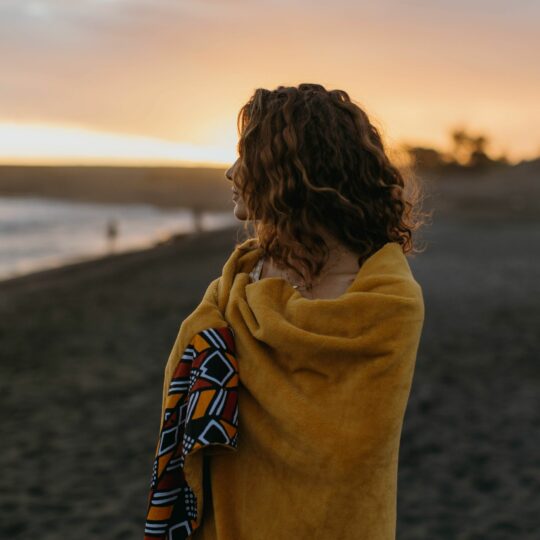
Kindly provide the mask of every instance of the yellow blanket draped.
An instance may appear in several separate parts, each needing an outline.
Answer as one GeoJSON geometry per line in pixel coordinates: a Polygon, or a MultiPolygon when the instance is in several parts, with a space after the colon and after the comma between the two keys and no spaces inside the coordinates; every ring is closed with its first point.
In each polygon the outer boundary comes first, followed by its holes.
{"type": "MultiPolygon", "coordinates": [[[[223,267],[222,275],[211,282],[198,307],[183,321],[165,368],[162,421],[166,412],[170,383],[184,353],[205,329],[231,329],[235,345],[226,349],[229,360],[238,367],[239,384],[228,389],[237,393],[238,431],[232,444],[203,445],[188,452],[182,470],[193,493],[194,515],[190,537],[199,540],[270,540],[291,539],[390,540],[395,538],[398,452],[403,419],[408,400],[424,318],[424,302],[420,285],[416,282],[399,243],[387,243],[365,261],[347,292],[335,299],[306,299],[283,278],[272,277],[251,283],[248,275],[263,252],[259,248],[243,251],[248,241],[235,249],[223,267]],[[211,493],[203,493],[203,454],[209,462],[211,493]]],[[[151,527],[159,528],[158,521],[150,521],[148,537],[160,537],[151,527]]],[[[233,436],[234,425],[222,422],[233,436]]]]}

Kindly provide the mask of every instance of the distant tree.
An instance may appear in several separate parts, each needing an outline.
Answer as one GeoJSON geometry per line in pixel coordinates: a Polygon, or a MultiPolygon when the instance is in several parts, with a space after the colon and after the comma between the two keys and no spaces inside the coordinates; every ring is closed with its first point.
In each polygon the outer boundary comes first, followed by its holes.
{"type": "Polygon", "coordinates": [[[484,168],[500,161],[496,161],[489,157],[486,151],[486,147],[489,146],[489,138],[484,135],[473,136],[461,128],[451,131],[451,136],[453,143],[454,161],[467,168],[476,169],[484,168]]]}
{"type": "Polygon", "coordinates": [[[445,156],[440,152],[434,148],[408,145],[406,144],[404,148],[414,166],[420,169],[429,170],[438,170],[445,166],[447,162],[445,156]]]}
{"type": "Polygon", "coordinates": [[[469,146],[470,140],[466,132],[462,129],[454,129],[451,133],[453,144],[453,155],[456,162],[460,163],[464,163],[468,159],[469,153],[469,146]]]}
{"type": "Polygon", "coordinates": [[[480,152],[484,152],[486,147],[488,143],[488,139],[484,136],[479,136],[475,138],[471,137],[471,143],[473,147],[473,151],[480,152]]]}
{"type": "Polygon", "coordinates": [[[510,163],[510,162],[507,156],[503,154],[502,154],[497,158],[496,157],[495,162],[502,165],[509,165],[510,163]]]}
{"type": "Polygon", "coordinates": [[[474,136],[470,134],[463,128],[456,128],[450,134],[453,143],[452,151],[448,153],[429,147],[416,146],[402,143],[401,147],[407,154],[410,162],[418,169],[433,172],[448,172],[468,171],[475,172],[490,167],[508,165],[509,161],[504,154],[495,159],[491,158],[486,151],[490,141],[488,137],[482,134],[474,136]]]}

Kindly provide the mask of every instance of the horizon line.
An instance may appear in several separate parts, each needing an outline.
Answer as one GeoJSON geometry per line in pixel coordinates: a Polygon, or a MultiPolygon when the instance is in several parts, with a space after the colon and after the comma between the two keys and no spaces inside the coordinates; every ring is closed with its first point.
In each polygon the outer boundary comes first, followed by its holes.
{"type": "MultiPolygon", "coordinates": [[[[15,166],[98,166],[214,168],[219,169],[230,167],[238,157],[234,149],[236,141],[231,139],[230,143],[225,145],[202,145],[169,140],[141,135],[96,131],[83,126],[4,122],[0,121],[0,165],[15,166]]],[[[433,149],[443,156],[451,151],[426,140],[409,140],[403,139],[399,141],[386,141],[385,145],[387,153],[392,161],[408,160],[406,147],[433,149]]],[[[504,155],[510,164],[515,165],[523,161],[534,160],[539,155],[531,156],[526,153],[504,152],[500,157],[504,155]]],[[[489,157],[496,158],[488,152],[489,157]]]]}

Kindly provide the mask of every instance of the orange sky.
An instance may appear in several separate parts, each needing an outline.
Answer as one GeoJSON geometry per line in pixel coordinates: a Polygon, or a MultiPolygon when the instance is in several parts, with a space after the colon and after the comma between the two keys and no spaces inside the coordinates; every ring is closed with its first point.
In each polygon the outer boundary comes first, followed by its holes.
{"type": "Polygon", "coordinates": [[[381,129],[389,146],[405,142],[450,149],[449,129],[463,126],[475,134],[487,134],[492,142],[487,152],[497,157],[503,151],[514,161],[540,155],[540,73],[538,66],[540,3],[532,1],[462,0],[452,2],[437,0],[365,1],[279,0],[254,2],[246,0],[1,0],[0,5],[0,162],[152,162],[229,163],[236,158],[236,114],[255,88],[317,82],[329,88],[344,88],[381,129]]]}

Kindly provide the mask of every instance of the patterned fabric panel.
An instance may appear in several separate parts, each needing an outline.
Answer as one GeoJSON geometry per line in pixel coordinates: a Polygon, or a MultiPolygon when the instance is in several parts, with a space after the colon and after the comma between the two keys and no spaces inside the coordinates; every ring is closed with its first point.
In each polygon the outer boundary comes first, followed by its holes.
{"type": "Polygon", "coordinates": [[[167,394],[164,417],[159,436],[153,468],[145,527],[145,540],[185,540],[198,526],[196,496],[186,481],[183,469],[185,457],[190,453],[210,445],[222,445],[233,449],[237,447],[238,409],[238,369],[233,328],[227,326],[219,328],[209,328],[195,335],[186,348],[173,374],[167,394]]]}

